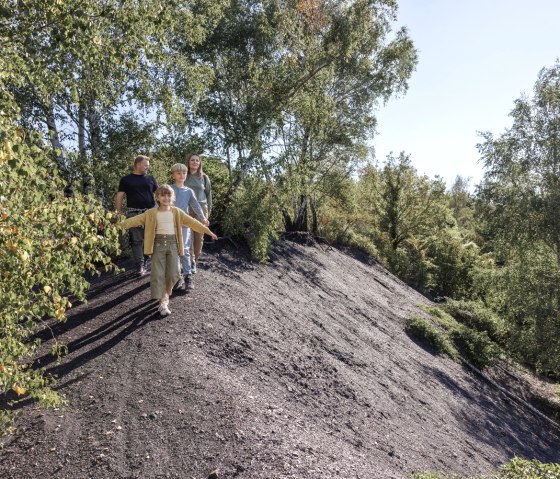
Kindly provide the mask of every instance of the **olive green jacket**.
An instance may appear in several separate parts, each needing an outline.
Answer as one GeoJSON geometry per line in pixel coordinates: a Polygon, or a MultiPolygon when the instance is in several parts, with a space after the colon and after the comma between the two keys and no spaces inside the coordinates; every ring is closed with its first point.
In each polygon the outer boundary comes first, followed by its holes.
{"type": "MultiPolygon", "coordinates": [[[[131,217],[118,223],[117,225],[126,228],[137,227],[143,225],[145,230],[144,235],[144,254],[149,255],[153,254],[154,245],[156,230],[156,221],[158,208],[154,207],[139,215],[131,217]]],[[[191,227],[195,232],[210,234],[211,232],[207,227],[178,208],[171,207],[174,220],[175,234],[177,239],[178,251],[180,256],[184,256],[184,245],[182,233],[182,226],[191,227]]]]}

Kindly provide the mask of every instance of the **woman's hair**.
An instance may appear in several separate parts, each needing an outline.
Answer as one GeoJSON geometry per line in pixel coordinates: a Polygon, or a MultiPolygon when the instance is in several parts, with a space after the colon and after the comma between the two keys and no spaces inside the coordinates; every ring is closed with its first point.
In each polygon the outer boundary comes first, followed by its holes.
{"type": "Polygon", "coordinates": [[[156,199],[160,196],[163,195],[167,195],[171,196],[172,200],[172,203],[175,203],[176,198],[174,190],[168,185],[161,185],[156,189],[155,193],[156,199]]]}
{"type": "Polygon", "coordinates": [[[186,165],[182,163],[175,163],[171,168],[171,172],[174,173],[175,171],[188,172],[188,169],[186,165]]]}
{"type": "Polygon", "coordinates": [[[202,167],[202,160],[201,162],[200,157],[196,152],[192,152],[187,155],[186,159],[187,171],[187,177],[192,175],[196,175],[197,176],[202,180],[204,175],[202,167]],[[191,173],[189,163],[192,156],[196,156],[199,157],[200,163],[199,161],[199,166],[196,172],[195,173],[191,173]]]}

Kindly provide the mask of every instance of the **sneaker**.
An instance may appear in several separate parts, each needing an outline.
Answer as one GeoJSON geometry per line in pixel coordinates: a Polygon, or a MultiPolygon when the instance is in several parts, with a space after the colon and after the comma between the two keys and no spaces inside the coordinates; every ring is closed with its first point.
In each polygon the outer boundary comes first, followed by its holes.
{"type": "Polygon", "coordinates": [[[147,272],[146,268],[142,265],[142,266],[137,267],[136,271],[136,275],[142,277],[146,275],[147,273],[147,272]]]}
{"type": "Polygon", "coordinates": [[[167,304],[163,303],[161,303],[158,308],[158,311],[161,316],[167,316],[171,314],[171,310],[169,309],[167,304]]]}
{"type": "Polygon", "coordinates": [[[191,272],[192,274],[196,274],[197,270],[196,266],[196,262],[194,261],[192,261],[191,266],[191,272]]]}
{"type": "Polygon", "coordinates": [[[193,290],[194,288],[193,280],[192,275],[186,275],[184,280],[185,286],[185,290],[193,290]]]}
{"type": "Polygon", "coordinates": [[[181,290],[186,289],[185,284],[185,279],[182,275],[176,284],[175,289],[181,290]]]}

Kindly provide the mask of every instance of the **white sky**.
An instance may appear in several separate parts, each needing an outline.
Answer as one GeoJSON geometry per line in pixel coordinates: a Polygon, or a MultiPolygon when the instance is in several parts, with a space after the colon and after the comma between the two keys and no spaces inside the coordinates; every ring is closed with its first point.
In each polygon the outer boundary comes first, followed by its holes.
{"type": "Polygon", "coordinates": [[[539,71],[544,67],[552,67],[560,54],[560,0],[399,0],[398,27],[405,25],[419,53],[419,63],[409,82],[409,89],[404,97],[391,100],[377,112],[378,134],[373,141],[377,159],[382,162],[391,151],[396,155],[402,151],[410,155],[412,163],[419,173],[433,177],[438,174],[450,185],[457,175],[471,178],[471,187],[482,179],[483,170],[476,146],[481,140],[476,131],[491,131],[496,137],[511,125],[510,113],[516,100],[524,93],[531,96],[539,71]]]}

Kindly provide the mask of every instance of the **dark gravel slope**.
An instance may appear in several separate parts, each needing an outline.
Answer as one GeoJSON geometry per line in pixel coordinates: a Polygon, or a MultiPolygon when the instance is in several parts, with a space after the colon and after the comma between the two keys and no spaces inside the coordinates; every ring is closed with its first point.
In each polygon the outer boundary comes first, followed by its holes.
{"type": "Polygon", "coordinates": [[[223,478],[405,478],[415,471],[437,470],[472,475],[488,473],[515,455],[560,463],[560,432],[451,359],[437,357],[410,339],[403,331],[405,322],[425,299],[379,266],[335,249],[280,241],[275,247],[271,265],[249,263],[246,254],[231,247],[209,245],[192,293],[171,297],[172,315],[161,320],[149,295],[149,278],[136,279],[128,273],[99,279],[92,285],[88,304],[75,307],[67,324],[54,326],[70,350],[59,366],[45,354],[40,363],[59,376],[59,389],[70,401],[64,409],[45,411],[24,402],[21,406],[17,433],[4,439],[0,455],[0,478],[204,478],[216,467],[223,478]]]}

